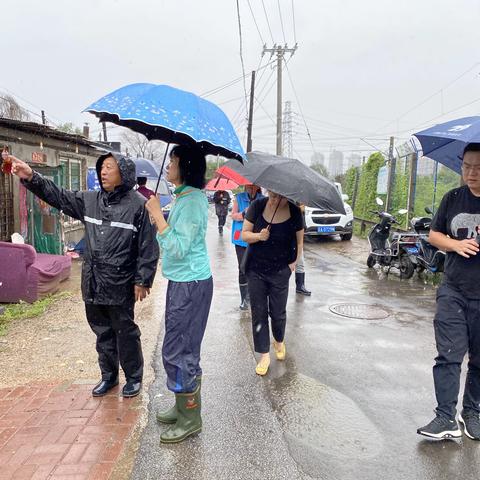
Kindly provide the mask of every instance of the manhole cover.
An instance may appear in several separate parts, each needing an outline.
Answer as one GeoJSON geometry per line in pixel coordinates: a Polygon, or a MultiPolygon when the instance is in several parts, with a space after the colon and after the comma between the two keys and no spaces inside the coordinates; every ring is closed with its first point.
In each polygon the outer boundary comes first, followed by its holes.
{"type": "Polygon", "coordinates": [[[376,305],[362,304],[348,304],[339,304],[333,305],[329,307],[330,311],[338,315],[350,318],[364,319],[367,320],[383,319],[389,317],[389,312],[380,306],[376,305]]]}

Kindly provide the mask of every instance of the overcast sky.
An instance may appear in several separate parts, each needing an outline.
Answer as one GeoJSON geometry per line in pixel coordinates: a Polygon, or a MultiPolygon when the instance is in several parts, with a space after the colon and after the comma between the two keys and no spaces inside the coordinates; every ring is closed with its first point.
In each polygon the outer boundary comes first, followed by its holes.
{"type": "MultiPolygon", "coordinates": [[[[298,48],[284,71],[284,101],[291,101],[294,113],[293,146],[295,155],[308,162],[314,150],[327,154],[336,147],[348,156],[353,151],[367,156],[374,147],[385,149],[391,134],[403,142],[414,130],[447,120],[480,113],[480,61],[478,53],[480,34],[480,2],[476,0],[254,0],[239,0],[244,67],[247,74],[271,61],[269,56],[261,56],[264,41],[269,49],[275,42],[292,46],[298,41],[298,48]],[[312,143],[308,138],[305,123],[311,134],[312,143]]],[[[239,52],[240,44],[236,0],[89,0],[75,1],[2,0],[2,22],[0,41],[3,60],[0,90],[14,95],[23,106],[36,113],[42,108],[52,122],[89,123],[94,134],[98,135],[98,124],[92,115],[80,113],[87,105],[120,86],[136,82],[164,83],[200,94],[230,83],[243,75],[239,52]]],[[[268,66],[257,73],[257,95],[253,134],[254,149],[275,152],[275,72],[268,66]]],[[[207,98],[221,106],[233,122],[244,146],[246,135],[244,82],[238,81],[207,98]]],[[[118,128],[110,127],[108,132],[113,139],[118,128]]],[[[246,77],[246,91],[250,89],[250,77],[246,77]]]]}

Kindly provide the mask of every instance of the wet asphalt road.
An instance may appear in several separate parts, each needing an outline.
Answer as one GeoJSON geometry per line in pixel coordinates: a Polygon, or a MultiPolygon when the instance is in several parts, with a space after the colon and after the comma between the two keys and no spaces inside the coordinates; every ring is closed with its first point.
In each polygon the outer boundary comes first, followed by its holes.
{"type": "MultiPolygon", "coordinates": [[[[396,276],[368,270],[364,264],[347,257],[350,249],[354,258],[361,259],[362,242],[323,241],[306,244],[307,287],[313,291],[312,297],[296,296],[292,277],[289,301],[286,339],[287,361],[273,361],[268,375],[263,378],[256,376],[249,315],[238,311],[239,301],[236,260],[228,230],[220,238],[211,217],[208,239],[215,284],[214,298],[202,350],[204,377],[202,392],[203,433],[178,445],[164,446],[159,444],[160,427],[155,420],[155,411],[170,405],[172,398],[165,386],[165,377],[161,360],[161,337],[154,363],[156,381],[151,387],[148,423],[142,436],[131,478],[136,479],[350,479],[479,479],[480,443],[464,438],[458,441],[432,441],[416,435],[416,429],[433,419],[434,398],[431,368],[435,354],[432,324],[435,288],[414,279],[402,282],[396,276]],[[377,311],[384,318],[372,320],[344,317],[331,312],[330,308],[340,304],[371,305],[367,312],[377,311]]],[[[163,301],[156,302],[160,316],[163,301]]]]}

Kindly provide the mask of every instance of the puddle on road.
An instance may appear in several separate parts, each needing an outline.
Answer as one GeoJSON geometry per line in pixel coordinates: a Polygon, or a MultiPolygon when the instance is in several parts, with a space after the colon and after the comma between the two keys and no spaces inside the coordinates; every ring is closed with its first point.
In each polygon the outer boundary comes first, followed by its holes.
{"type": "Polygon", "coordinates": [[[285,375],[273,381],[271,385],[271,399],[274,410],[280,421],[293,454],[303,451],[300,455],[305,455],[305,449],[314,450],[313,455],[318,456],[319,452],[337,457],[363,459],[375,457],[379,454],[383,446],[383,438],[375,426],[352,400],[338,391],[316,381],[308,376],[294,373],[285,375]]]}

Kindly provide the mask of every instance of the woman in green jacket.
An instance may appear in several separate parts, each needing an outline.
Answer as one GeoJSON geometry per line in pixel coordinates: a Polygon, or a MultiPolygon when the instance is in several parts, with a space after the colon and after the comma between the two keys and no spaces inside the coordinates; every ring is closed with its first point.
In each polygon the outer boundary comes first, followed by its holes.
{"type": "Polygon", "coordinates": [[[159,201],[154,195],[146,202],[146,207],[154,221],[158,231],[157,239],[163,252],[162,261],[162,270],[164,277],[168,279],[165,316],[165,335],[162,350],[162,357],[167,376],[167,386],[175,395],[175,405],[168,410],[157,414],[158,422],[172,424],[159,438],[165,443],[177,443],[189,436],[200,432],[202,427],[200,391],[202,371],[200,367],[200,355],[201,345],[209,313],[213,291],[213,282],[205,240],[208,217],[208,201],[202,189],[205,183],[206,160],[201,150],[191,146],[175,146],[170,153],[170,162],[167,172],[167,179],[176,186],[176,198],[169,215],[168,224],[164,219],[159,201]]]}

